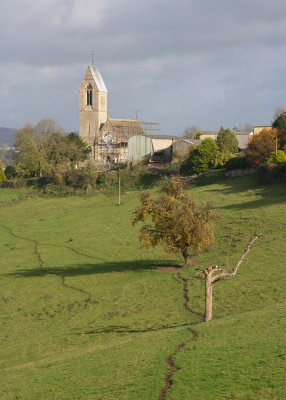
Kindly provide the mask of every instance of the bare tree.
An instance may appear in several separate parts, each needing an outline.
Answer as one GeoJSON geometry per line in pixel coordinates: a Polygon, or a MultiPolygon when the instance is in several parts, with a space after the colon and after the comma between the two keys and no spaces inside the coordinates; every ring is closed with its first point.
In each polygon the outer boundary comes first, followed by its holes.
{"type": "Polygon", "coordinates": [[[199,128],[198,127],[194,125],[195,126],[191,126],[185,129],[184,132],[183,136],[186,138],[190,139],[194,139],[194,138],[196,134],[199,130],[199,128]]]}
{"type": "Polygon", "coordinates": [[[281,114],[286,113],[286,106],[280,105],[275,109],[273,116],[273,120],[275,121],[281,114]]]}
{"type": "Polygon", "coordinates": [[[239,124],[239,125],[234,127],[233,130],[234,131],[238,131],[236,132],[242,131],[251,132],[253,129],[253,125],[251,123],[247,122],[243,124],[239,124]]]}
{"type": "Polygon", "coordinates": [[[246,256],[250,250],[253,244],[262,234],[254,234],[249,241],[242,255],[232,271],[229,271],[228,265],[229,253],[231,243],[230,241],[227,254],[227,268],[225,269],[219,268],[218,266],[205,268],[202,272],[205,274],[205,322],[212,320],[212,292],[213,284],[223,278],[228,277],[234,278],[241,264],[245,259],[246,256]]]}

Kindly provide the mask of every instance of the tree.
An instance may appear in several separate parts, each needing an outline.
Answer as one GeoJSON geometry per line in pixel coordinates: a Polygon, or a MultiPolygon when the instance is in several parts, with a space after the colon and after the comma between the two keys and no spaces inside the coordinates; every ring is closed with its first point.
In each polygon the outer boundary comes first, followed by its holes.
{"type": "Polygon", "coordinates": [[[86,145],[86,144],[75,132],[71,132],[68,136],[68,138],[70,145],[70,160],[73,165],[78,164],[76,163],[82,162],[88,159],[91,151],[90,147],[86,145]]]}
{"type": "Polygon", "coordinates": [[[272,125],[272,128],[274,128],[278,130],[279,141],[282,147],[286,144],[286,111],[284,111],[275,119],[272,125]]]}
{"type": "Polygon", "coordinates": [[[16,171],[15,167],[12,165],[7,165],[5,169],[5,174],[7,179],[10,180],[15,178],[17,174],[16,171]]]}
{"type": "Polygon", "coordinates": [[[274,121],[282,114],[286,113],[286,106],[280,105],[275,109],[273,117],[274,119],[274,121]]]}
{"type": "Polygon", "coordinates": [[[189,157],[186,163],[185,168],[188,173],[197,173],[204,172],[211,169],[216,168],[217,164],[218,147],[214,139],[210,138],[205,138],[198,147],[191,152],[189,157]]]}
{"type": "Polygon", "coordinates": [[[221,127],[217,137],[217,144],[220,152],[223,153],[228,156],[237,152],[238,150],[238,140],[235,135],[229,128],[225,129],[221,127]]]}
{"type": "Polygon", "coordinates": [[[6,178],[3,167],[1,160],[0,161],[0,181],[5,181],[6,179],[6,178]]]}
{"type": "Polygon", "coordinates": [[[184,138],[193,139],[195,138],[196,133],[200,131],[198,127],[196,126],[191,126],[189,127],[184,130],[184,134],[183,136],[184,138]]]}
{"type": "Polygon", "coordinates": [[[213,242],[213,233],[210,225],[210,221],[216,219],[216,214],[211,208],[209,204],[198,206],[190,196],[184,192],[182,178],[173,176],[169,182],[165,184],[158,199],[154,200],[149,192],[142,192],[140,200],[140,205],[136,208],[132,222],[133,226],[139,223],[144,223],[139,232],[139,240],[143,248],[156,247],[160,242],[168,253],[172,254],[177,253],[181,253],[185,261],[185,265],[191,264],[190,248],[194,252],[198,252],[207,248],[213,242]]]}
{"type": "Polygon", "coordinates": [[[35,176],[41,176],[47,172],[75,166],[79,161],[83,161],[87,159],[90,151],[89,147],[74,133],[67,136],[64,133],[63,129],[58,126],[52,119],[45,119],[38,122],[35,126],[31,125],[27,125],[23,128],[17,131],[15,145],[18,150],[15,159],[15,164],[17,172],[20,176],[26,177],[35,176]]]}
{"type": "Polygon", "coordinates": [[[56,133],[60,134],[64,134],[65,133],[63,129],[52,119],[48,118],[45,118],[41,120],[35,125],[35,129],[38,134],[40,134],[43,139],[48,139],[51,135],[56,133]]]}
{"type": "Polygon", "coordinates": [[[16,139],[15,146],[18,150],[15,156],[15,165],[18,176],[26,177],[41,176],[42,172],[46,169],[48,164],[46,156],[46,142],[37,131],[35,126],[28,124],[23,128],[17,131],[16,135],[16,139]]]}
{"type": "Polygon", "coordinates": [[[286,133],[286,112],[285,112],[280,115],[280,116],[276,118],[272,125],[273,128],[276,128],[283,131],[283,133],[286,133]]]}
{"type": "MultiPolygon", "coordinates": [[[[206,322],[212,319],[212,291],[214,283],[226,277],[234,278],[241,264],[245,259],[246,256],[250,250],[253,244],[262,234],[254,234],[249,241],[242,255],[232,271],[230,272],[227,265],[227,269],[218,268],[218,266],[205,268],[202,272],[205,274],[205,320],[206,322]]],[[[228,257],[227,260],[228,263],[228,257]]]]}
{"type": "Polygon", "coordinates": [[[202,130],[199,130],[195,133],[194,138],[196,140],[200,140],[200,136],[204,133],[203,132],[202,130]]]}
{"type": "Polygon", "coordinates": [[[46,156],[49,167],[49,169],[55,170],[60,169],[64,169],[68,166],[70,159],[70,143],[67,136],[61,133],[52,133],[48,139],[46,145],[46,156]]]}
{"type": "Polygon", "coordinates": [[[248,146],[247,153],[247,159],[251,166],[255,167],[263,163],[266,159],[270,157],[271,152],[275,151],[276,149],[277,129],[263,129],[260,133],[253,136],[248,146]]]}
{"type": "Polygon", "coordinates": [[[239,125],[234,127],[233,130],[234,131],[239,131],[237,132],[242,131],[251,132],[253,129],[253,125],[250,123],[247,122],[243,124],[239,124],[239,125]]]}

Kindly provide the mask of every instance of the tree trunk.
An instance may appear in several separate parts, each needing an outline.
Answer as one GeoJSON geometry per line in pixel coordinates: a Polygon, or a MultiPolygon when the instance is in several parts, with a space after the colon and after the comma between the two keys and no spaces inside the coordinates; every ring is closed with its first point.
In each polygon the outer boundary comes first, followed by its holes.
{"type": "Polygon", "coordinates": [[[205,322],[210,321],[212,318],[212,272],[211,268],[208,268],[204,271],[205,275],[205,322]]]}
{"type": "Polygon", "coordinates": [[[191,265],[192,263],[190,255],[189,255],[187,250],[182,250],[182,254],[184,258],[186,267],[187,265],[191,265]]]}

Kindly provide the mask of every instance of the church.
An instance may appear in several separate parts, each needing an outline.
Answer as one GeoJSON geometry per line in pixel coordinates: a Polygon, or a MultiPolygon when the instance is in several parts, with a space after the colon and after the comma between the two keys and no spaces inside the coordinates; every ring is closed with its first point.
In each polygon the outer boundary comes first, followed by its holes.
{"type": "Polygon", "coordinates": [[[95,165],[117,162],[127,162],[128,154],[128,139],[133,136],[138,135],[144,135],[144,131],[137,120],[121,119],[114,119],[108,118],[107,97],[107,89],[98,68],[92,62],[87,68],[79,89],[79,134],[83,141],[88,144],[91,150],[90,156],[92,161],[95,165]]]}

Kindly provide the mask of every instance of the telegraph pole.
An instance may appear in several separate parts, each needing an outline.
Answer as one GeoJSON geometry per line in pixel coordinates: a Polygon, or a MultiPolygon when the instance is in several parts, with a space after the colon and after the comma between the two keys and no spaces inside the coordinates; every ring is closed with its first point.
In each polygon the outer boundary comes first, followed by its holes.
{"type": "Polygon", "coordinates": [[[277,141],[278,143],[277,133],[276,135],[276,158],[277,156],[277,141]]]}
{"type": "Polygon", "coordinates": [[[120,167],[118,170],[118,205],[120,205],[120,167]]]}

